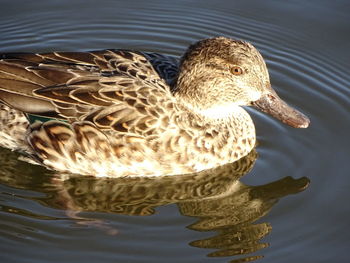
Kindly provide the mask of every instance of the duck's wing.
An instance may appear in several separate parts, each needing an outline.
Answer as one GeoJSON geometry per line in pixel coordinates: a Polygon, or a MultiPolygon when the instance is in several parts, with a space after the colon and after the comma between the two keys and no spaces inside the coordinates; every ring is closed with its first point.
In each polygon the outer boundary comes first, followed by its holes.
{"type": "Polygon", "coordinates": [[[0,100],[14,108],[30,114],[66,120],[70,122],[79,121],[91,121],[101,129],[109,129],[122,132],[149,133],[152,126],[157,122],[162,121],[160,117],[173,108],[174,99],[166,82],[158,73],[144,54],[125,50],[105,50],[90,52],[58,52],[42,54],[0,54],[0,100]]]}

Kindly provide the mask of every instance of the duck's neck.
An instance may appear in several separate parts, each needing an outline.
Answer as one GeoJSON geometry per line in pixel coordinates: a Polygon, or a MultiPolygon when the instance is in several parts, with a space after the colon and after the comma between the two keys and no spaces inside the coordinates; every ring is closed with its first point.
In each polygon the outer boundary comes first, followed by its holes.
{"type": "Polygon", "coordinates": [[[235,102],[218,103],[215,101],[204,103],[197,98],[195,94],[191,97],[186,93],[174,92],[174,96],[180,105],[185,109],[196,114],[202,119],[206,119],[211,122],[219,122],[230,123],[234,120],[243,118],[250,122],[252,121],[248,113],[240,106],[235,102]]]}
{"type": "Polygon", "coordinates": [[[174,79],[172,89],[173,95],[178,98],[179,101],[182,101],[187,103],[195,109],[204,110],[208,108],[208,106],[215,106],[216,103],[218,106],[222,104],[218,98],[223,98],[227,96],[225,93],[226,87],[230,85],[230,83],[226,83],[226,79],[220,79],[214,74],[208,74],[206,67],[201,67],[195,64],[193,65],[190,63],[182,62],[179,68],[178,74],[176,78],[174,79]]]}
{"type": "Polygon", "coordinates": [[[230,107],[226,105],[204,109],[195,108],[192,104],[188,103],[176,96],[179,101],[179,105],[182,113],[187,112],[187,114],[182,114],[181,117],[184,128],[192,131],[193,140],[186,146],[195,150],[196,159],[200,162],[200,158],[203,158],[203,162],[213,166],[213,167],[238,160],[249,153],[255,145],[255,128],[252,120],[250,116],[243,108],[233,104],[230,107]],[[195,146],[191,146],[192,142],[195,146]]]}

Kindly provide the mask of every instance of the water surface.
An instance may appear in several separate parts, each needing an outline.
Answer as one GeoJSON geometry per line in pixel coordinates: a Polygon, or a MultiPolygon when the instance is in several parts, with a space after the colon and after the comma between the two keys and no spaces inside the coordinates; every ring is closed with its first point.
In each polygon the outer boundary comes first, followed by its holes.
{"type": "Polygon", "coordinates": [[[349,189],[349,106],[350,54],[348,50],[350,26],[350,4],[347,0],[339,1],[251,1],[164,1],[158,0],[110,1],[106,0],[46,1],[2,0],[1,7],[3,11],[0,20],[0,52],[43,52],[56,50],[79,51],[109,48],[125,48],[160,52],[179,57],[189,44],[203,38],[222,35],[247,40],[259,48],[267,62],[273,86],[284,99],[310,117],[312,125],[304,131],[288,127],[261,113],[251,110],[256,126],[259,144],[256,151],[238,162],[193,176],[183,176],[152,179],[101,179],[72,177],[63,182],[54,172],[18,160],[19,155],[0,148],[0,262],[7,262],[122,262],[243,262],[255,260],[259,262],[346,262],[350,239],[348,224],[350,220],[349,189]]]}

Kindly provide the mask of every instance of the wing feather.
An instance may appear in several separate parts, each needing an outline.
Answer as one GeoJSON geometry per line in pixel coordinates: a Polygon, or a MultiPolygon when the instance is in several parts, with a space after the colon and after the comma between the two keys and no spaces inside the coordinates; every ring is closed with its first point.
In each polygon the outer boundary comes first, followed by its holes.
{"type": "MultiPolygon", "coordinates": [[[[168,67],[174,72],[176,65],[170,66],[170,62],[159,64],[160,58],[153,55],[153,60],[149,61],[151,57],[139,52],[134,52],[126,50],[106,50],[90,52],[57,52],[41,54],[24,54],[16,53],[0,55],[0,99],[15,108],[24,109],[9,97],[23,96],[21,103],[26,100],[31,102],[36,100],[45,102],[42,111],[36,109],[35,113],[45,116],[49,111],[51,117],[53,110],[57,113],[57,117],[73,122],[80,121],[90,121],[101,129],[119,132],[129,132],[144,135],[148,134],[157,125],[166,125],[166,117],[160,120],[160,115],[166,115],[167,109],[173,105],[174,100],[163,74],[158,71],[168,67]],[[158,63],[156,69],[153,63],[158,63]]],[[[31,113],[30,107],[35,106],[27,106],[24,111],[31,113]]]]}

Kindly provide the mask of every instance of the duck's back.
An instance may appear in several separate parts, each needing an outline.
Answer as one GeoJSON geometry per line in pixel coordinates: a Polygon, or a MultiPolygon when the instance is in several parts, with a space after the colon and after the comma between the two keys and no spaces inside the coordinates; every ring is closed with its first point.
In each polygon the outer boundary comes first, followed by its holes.
{"type": "MultiPolygon", "coordinates": [[[[143,53],[124,50],[105,50],[89,52],[57,52],[41,54],[28,54],[20,53],[2,54],[0,62],[0,100],[12,107],[26,113],[71,121],[83,120],[93,112],[109,107],[122,98],[116,92],[121,92],[124,99],[129,98],[124,104],[132,104],[131,99],[135,99],[152,94],[156,96],[157,100],[171,97],[168,84],[174,79],[177,69],[174,58],[154,53],[143,53]]],[[[149,106],[158,101],[147,101],[149,106]]]]}

